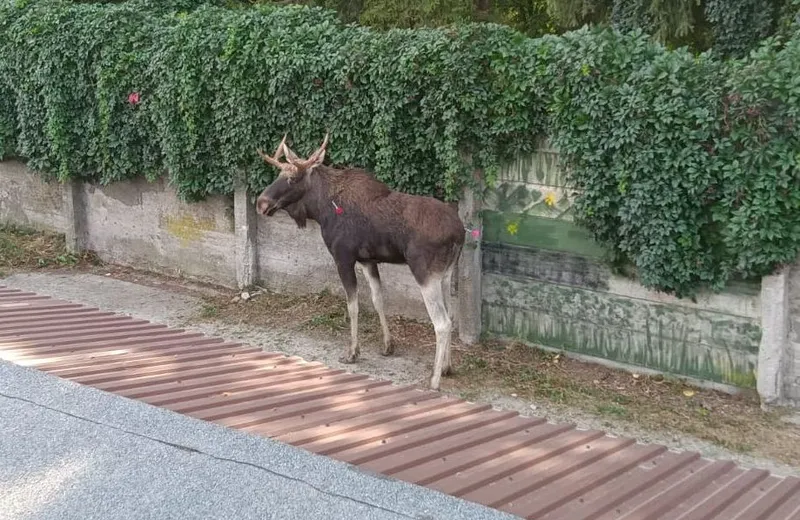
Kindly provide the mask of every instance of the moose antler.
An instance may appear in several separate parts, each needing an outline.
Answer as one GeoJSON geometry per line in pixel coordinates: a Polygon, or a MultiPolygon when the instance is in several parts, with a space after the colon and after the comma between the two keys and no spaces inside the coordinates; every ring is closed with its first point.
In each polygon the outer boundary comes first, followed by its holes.
{"type": "Polygon", "coordinates": [[[273,157],[269,156],[260,149],[261,148],[257,149],[257,152],[264,161],[273,166],[280,168],[284,168],[286,165],[280,162],[279,160],[282,155],[286,155],[288,159],[290,155],[286,153],[286,146],[285,142],[288,134],[285,134],[281,142],[278,146],[273,157]]]}
{"type": "Polygon", "coordinates": [[[329,134],[327,131],[321,145],[313,154],[306,159],[300,159],[286,144],[286,139],[289,134],[285,134],[281,142],[278,146],[273,156],[269,156],[259,148],[257,152],[265,162],[280,169],[286,173],[295,173],[300,170],[304,170],[321,162],[324,156],[329,139],[329,134]],[[284,155],[289,163],[282,163],[278,160],[284,155]]]}
{"type": "Polygon", "coordinates": [[[327,131],[321,145],[311,156],[304,160],[299,159],[292,151],[291,156],[287,153],[287,160],[293,165],[299,169],[305,169],[319,163],[324,155],[329,139],[329,134],[327,131]]]}
{"type": "Polygon", "coordinates": [[[318,149],[309,159],[316,161],[325,153],[326,149],[329,139],[329,132],[326,132],[323,141],[321,145],[318,149]]]}
{"type": "Polygon", "coordinates": [[[283,147],[283,151],[287,159],[290,163],[293,163],[301,160],[299,158],[284,142],[283,147]]]}

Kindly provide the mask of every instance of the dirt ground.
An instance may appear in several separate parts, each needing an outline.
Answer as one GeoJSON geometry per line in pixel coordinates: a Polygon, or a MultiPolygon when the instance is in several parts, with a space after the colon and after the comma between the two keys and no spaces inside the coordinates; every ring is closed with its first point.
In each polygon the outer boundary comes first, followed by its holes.
{"type": "MultiPolygon", "coordinates": [[[[788,410],[762,411],[754,391],[735,396],[692,386],[679,380],[612,369],[517,343],[490,341],[468,348],[455,342],[453,353],[456,375],[443,379],[441,391],[475,402],[489,402],[498,408],[515,410],[525,415],[545,416],[553,422],[569,421],[584,429],[601,429],[613,435],[637,438],[641,442],[663,444],[675,449],[697,450],[707,457],[732,459],[745,466],[763,467],[781,475],[800,475],[800,427],[786,419],[792,415],[788,410]]],[[[380,328],[376,316],[361,310],[360,321],[361,358],[356,365],[343,365],[337,361],[349,338],[345,301],[339,294],[323,293],[304,297],[279,295],[258,289],[244,301],[237,292],[193,281],[145,273],[118,266],[104,265],[91,255],[77,257],[64,253],[63,239],[55,235],[0,229],[0,276],[10,276],[4,283],[148,319],[258,346],[266,350],[283,352],[351,371],[406,384],[426,385],[432,365],[434,335],[431,325],[397,317],[390,318],[390,327],[397,345],[395,356],[387,358],[380,355],[380,328]]]]}

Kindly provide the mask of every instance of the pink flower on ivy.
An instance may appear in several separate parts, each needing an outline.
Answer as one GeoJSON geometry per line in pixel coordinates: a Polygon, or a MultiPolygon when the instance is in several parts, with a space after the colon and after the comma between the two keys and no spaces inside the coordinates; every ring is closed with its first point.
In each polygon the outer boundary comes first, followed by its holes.
{"type": "Polygon", "coordinates": [[[128,98],[128,102],[133,105],[135,105],[139,103],[139,93],[137,92],[133,92],[129,94],[128,98]]]}
{"type": "Polygon", "coordinates": [[[471,230],[471,234],[472,238],[477,239],[479,238],[480,234],[480,230],[476,228],[471,230]]]}

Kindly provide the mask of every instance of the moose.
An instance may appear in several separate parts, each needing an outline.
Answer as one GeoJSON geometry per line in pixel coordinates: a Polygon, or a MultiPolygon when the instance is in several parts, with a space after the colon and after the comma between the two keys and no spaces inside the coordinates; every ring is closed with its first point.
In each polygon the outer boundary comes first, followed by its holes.
{"type": "Polygon", "coordinates": [[[256,208],[258,214],[269,217],[284,209],[300,228],[305,228],[308,218],[319,224],[323,241],[334,260],[346,295],[352,341],[339,361],[350,364],[355,363],[359,355],[358,328],[358,299],[355,266],[359,264],[369,284],[373,305],[378,313],[383,337],[382,355],[393,355],[394,345],[385,314],[382,286],[378,265],[383,263],[408,265],[419,287],[436,335],[436,350],[430,387],[438,391],[441,376],[451,373],[450,343],[453,319],[450,293],[452,274],[460,256],[465,239],[465,228],[455,208],[435,198],[409,194],[392,190],[364,169],[352,168],[339,169],[323,164],[329,139],[327,132],[321,146],[306,159],[299,157],[286,145],[286,134],[271,157],[258,148],[257,152],[262,159],[279,170],[278,177],[257,197],[256,208]]]}

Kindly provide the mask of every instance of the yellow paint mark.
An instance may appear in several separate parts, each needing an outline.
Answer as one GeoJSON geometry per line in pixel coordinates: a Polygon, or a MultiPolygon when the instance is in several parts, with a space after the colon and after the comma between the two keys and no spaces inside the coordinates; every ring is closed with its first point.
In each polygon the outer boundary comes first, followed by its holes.
{"type": "Polygon", "coordinates": [[[551,207],[555,205],[556,201],[556,196],[554,192],[549,192],[544,199],[545,204],[546,204],[551,207]]]}
{"type": "Polygon", "coordinates": [[[173,215],[167,215],[164,222],[163,227],[172,235],[180,239],[182,246],[186,246],[191,242],[201,239],[205,232],[212,231],[216,228],[214,220],[209,218],[196,218],[192,215],[188,214],[184,214],[179,216],[173,215]]]}
{"type": "Polygon", "coordinates": [[[510,222],[507,226],[507,230],[509,234],[514,235],[516,235],[518,231],[519,226],[518,222],[510,222]]]}

